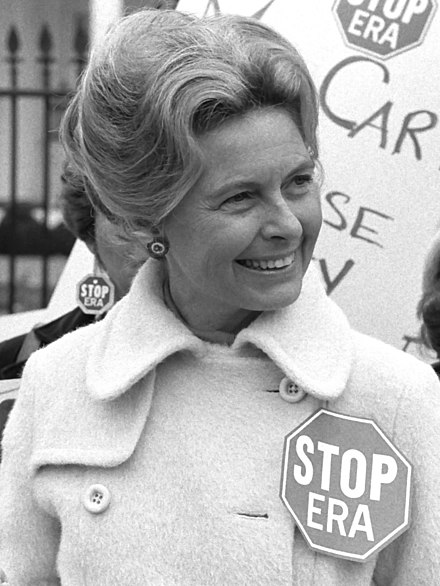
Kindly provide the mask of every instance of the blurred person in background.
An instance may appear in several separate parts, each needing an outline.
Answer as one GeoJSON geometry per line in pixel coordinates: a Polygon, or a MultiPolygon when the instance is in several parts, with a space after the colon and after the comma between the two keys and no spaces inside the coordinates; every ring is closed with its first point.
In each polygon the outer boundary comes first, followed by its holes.
{"type": "Polygon", "coordinates": [[[342,311],[328,298],[311,260],[322,222],[317,141],[318,95],[306,65],[292,44],[261,21],[238,16],[202,18],[172,11],[145,10],[118,21],[95,50],[64,120],[63,140],[69,158],[91,185],[92,205],[106,215],[132,244],[142,265],[127,295],[101,320],[66,336],[31,356],[25,369],[19,397],[5,430],[3,462],[0,475],[0,562],[12,584],[108,585],[281,586],[434,586],[440,574],[440,456],[440,383],[430,367],[405,353],[353,330],[342,311]],[[278,495],[285,437],[323,406],[336,412],[374,420],[413,464],[413,492],[410,528],[363,564],[311,551],[278,495]]]}
{"type": "MultiPolygon", "coordinates": [[[[119,300],[128,291],[135,269],[128,253],[129,245],[125,246],[121,243],[115,246],[113,234],[117,228],[101,213],[93,209],[81,178],[75,177],[70,169],[66,166],[62,178],[62,189],[60,197],[60,203],[64,222],[68,229],[79,239],[85,243],[94,256],[99,268],[105,272],[111,280],[115,288],[115,301],[119,300]]],[[[31,353],[40,348],[47,345],[65,334],[85,325],[92,323],[97,319],[101,319],[103,315],[93,315],[85,313],[78,307],[46,324],[38,324],[29,332],[4,341],[0,343],[0,379],[10,379],[20,377],[24,366],[31,353]]]]}
{"type": "MultiPolygon", "coordinates": [[[[114,302],[118,301],[128,290],[136,269],[129,254],[129,247],[119,241],[116,245],[114,239],[115,226],[101,213],[93,209],[81,179],[75,178],[67,166],[62,176],[61,207],[64,223],[75,237],[83,241],[92,253],[100,270],[106,272],[114,287],[114,302]]],[[[45,324],[36,325],[27,333],[0,342],[0,380],[8,380],[20,378],[25,364],[32,353],[80,327],[90,324],[103,317],[103,313],[95,314],[84,313],[80,307],[76,308],[45,324]]],[[[0,439],[14,403],[9,394],[0,396],[0,439]]],[[[0,462],[2,454],[2,449],[0,444],[0,462]]]]}
{"type": "Polygon", "coordinates": [[[440,230],[435,236],[432,241],[426,255],[424,265],[422,283],[422,294],[417,307],[417,315],[422,322],[421,329],[421,340],[425,347],[434,351],[437,358],[431,365],[440,378],[440,230]]]}

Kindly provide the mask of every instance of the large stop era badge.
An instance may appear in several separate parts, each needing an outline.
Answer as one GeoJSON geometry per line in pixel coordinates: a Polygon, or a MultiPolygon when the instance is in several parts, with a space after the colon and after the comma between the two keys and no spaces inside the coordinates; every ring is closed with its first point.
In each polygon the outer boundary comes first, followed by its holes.
{"type": "Polygon", "coordinates": [[[281,487],[281,498],[294,519],[309,546],[319,552],[351,560],[365,562],[409,527],[410,515],[411,465],[374,421],[320,409],[285,437],[281,487]]]}

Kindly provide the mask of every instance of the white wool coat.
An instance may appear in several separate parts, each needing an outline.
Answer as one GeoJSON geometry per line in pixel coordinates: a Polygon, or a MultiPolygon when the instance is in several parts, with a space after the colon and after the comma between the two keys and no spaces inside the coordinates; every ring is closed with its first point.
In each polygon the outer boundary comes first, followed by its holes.
{"type": "Polygon", "coordinates": [[[26,368],[19,397],[6,428],[0,487],[0,563],[12,586],[116,586],[217,586],[433,586],[440,583],[440,384],[429,367],[396,349],[351,330],[341,310],[326,296],[314,270],[308,270],[299,300],[283,310],[263,313],[229,347],[202,341],[194,335],[163,305],[158,263],[154,261],[143,266],[129,294],[100,322],[71,333],[32,356],[26,368]],[[415,466],[411,528],[365,564],[334,558],[310,550],[279,496],[283,444],[285,436],[321,406],[343,413],[374,419],[415,466]],[[293,380],[306,392],[301,401],[289,404],[276,392],[283,377],[293,380]],[[105,503],[90,504],[90,492],[97,484],[105,503]]]}

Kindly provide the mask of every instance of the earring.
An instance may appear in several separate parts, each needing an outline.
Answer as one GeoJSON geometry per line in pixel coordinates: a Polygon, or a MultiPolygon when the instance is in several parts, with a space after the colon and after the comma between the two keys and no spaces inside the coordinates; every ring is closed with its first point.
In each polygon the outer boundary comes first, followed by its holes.
{"type": "Polygon", "coordinates": [[[151,257],[155,259],[160,260],[164,259],[169,249],[169,244],[166,239],[159,236],[154,236],[152,241],[147,244],[147,248],[149,253],[151,257]]]}

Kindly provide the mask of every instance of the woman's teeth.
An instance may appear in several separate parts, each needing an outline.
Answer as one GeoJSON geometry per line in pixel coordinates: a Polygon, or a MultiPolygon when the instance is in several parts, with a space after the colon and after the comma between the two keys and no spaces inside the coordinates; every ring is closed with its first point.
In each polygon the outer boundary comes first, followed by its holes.
{"type": "Polygon", "coordinates": [[[236,261],[250,269],[263,270],[275,270],[284,268],[292,264],[294,260],[294,254],[286,257],[275,260],[251,260],[249,259],[236,261]]]}

